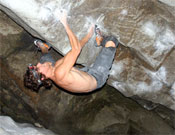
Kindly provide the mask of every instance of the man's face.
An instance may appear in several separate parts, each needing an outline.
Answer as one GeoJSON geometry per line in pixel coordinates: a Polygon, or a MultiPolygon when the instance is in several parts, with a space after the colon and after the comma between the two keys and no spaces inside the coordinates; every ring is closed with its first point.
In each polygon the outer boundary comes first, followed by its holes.
{"type": "Polygon", "coordinates": [[[51,66],[52,65],[48,62],[46,62],[42,64],[40,63],[39,62],[36,66],[38,72],[43,74],[43,76],[44,74],[46,78],[49,78],[49,75],[50,71],[49,73],[51,66]]]}

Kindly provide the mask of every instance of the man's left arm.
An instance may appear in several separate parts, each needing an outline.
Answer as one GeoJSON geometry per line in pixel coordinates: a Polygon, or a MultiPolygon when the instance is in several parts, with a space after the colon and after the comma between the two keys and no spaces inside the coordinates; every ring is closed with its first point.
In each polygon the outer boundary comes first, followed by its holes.
{"type": "Polygon", "coordinates": [[[69,38],[70,44],[72,48],[64,57],[61,64],[57,67],[55,69],[55,73],[57,76],[58,77],[62,78],[69,73],[69,72],[74,65],[81,51],[83,45],[89,40],[93,33],[93,27],[91,27],[91,28],[86,36],[80,41],[78,40],[76,36],[72,31],[69,26],[67,22],[67,13],[63,13],[62,19],[61,17],[60,20],[64,27],[66,31],[69,38]]]}
{"type": "Polygon", "coordinates": [[[58,66],[56,63],[55,68],[55,73],[56,77],[59,77],[59,79],[64,78],[74,65],[81,51],[81,47],[82,48],[79,41],[76,36],[72,31],[69,26],[67,22],[67,13],[64,12],[61,17],[60,20],[64,27],[66,31],[69,38],[69,41],[72,49],[66,54],[62,60],[62,64],[61,62],[58,66]]]}
{"type": "Polygon", "coordinates": [[[89,40],[92,36],[94,32],[94,25],[92,25],[89,30],[87,35],[80,40],[80,44],[82,48],[89,40]]]}

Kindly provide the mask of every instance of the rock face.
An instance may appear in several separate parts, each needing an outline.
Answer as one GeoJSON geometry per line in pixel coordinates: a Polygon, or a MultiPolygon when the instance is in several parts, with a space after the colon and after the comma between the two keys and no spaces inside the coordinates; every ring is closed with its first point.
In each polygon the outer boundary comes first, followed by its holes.
{"type": "Polygon", "coordinates": [[[11,117],[4,116],[0,116],[0,134],[3,135],[9,135],[7,134],[16,135],[14,134],[23,135],[37,135],[35,134],[44,135],[55,135],[55,134],[48,130],[42,128],[41,130],[41,128],[37,128],[29,124],[23,123],[25,124],[21,124],[17,123],[10,118],[11,117]]]}
{"type": "MultiPolygon", "coordinates": [[[[74,94],[65,92],[65,91],[54,86],[50,90],[42,88],[38,94],[28,89],[23,86],[23,78],[26,68],[29,63],[37,64],[37,59],[39,59],[40,53],[36,54],[34,45],[33,44],[33,38],[29,35],[21,28],[19,27],[4,14],[0,11],[0,25],[4,26],[0,33],[1,42],[0,47],[5,51],[1,51],[0,56],[0,108],[0,115],[7,115],[12,117],[16,121],[24,123],[31,123],[36,125],[34,126],[42,126],[53,131],[59,135],[83,135],[90,134],[94,135],[98,134],[107,135],[115,134],[120,135],[158,135],[162,134],[171,135],[175,133],[175,118],[174,111],[160,105],[152,111],[148,111],[129,98],[125,97],[113,88],[107,85],[98,91],[88,94],[74,94]]],[[[57,52],[51,50],[51,54],[56,58],[60,57],[57,52]]],[[[6,126],[13,121],[9,119],[5,119],[3,123],[7,122],[6,126]]],[[[1,129],[2,124],[0,124],[0,133],[5,134],[5,128],[1,129]]],[[[130,56],[126,48],[119,48],[126,52],[126,56],[130,56]]],[[[14,122],[15,129],[19,129],[21,126],[17,125],[14,122]]],[[[29,128],[22,128],[22,131],[29,129],[29,131],[34,131],[29,128]]],[[[20,134],[19,130],[16,134],[20,134]]]]}
{"type": "MultiPolygon", "coordinates": [[[[70,15],[69,20],[71,27],[78,37],[81,38],[87,31],[90,24],[95,23],[99,25],[103,30],[105,34],[112,34],[116,36],[122,44],[118,49],[108,82],[112,86],[121,92],[126,96],[130,97],[135,96],[151,101],[155,103],[159,103],[175,110],[175,91],[174,87],[175,83],[175,68],[174,70],[175,60],[174,56],[175,54],[175,17],[173,13],[175,12],[174,3],[170,0],[132,0],[134,1],[126,0],[107,1],[103,0],[83,0],[74,2],[70,0],[41,0],[43,1],[35,0],[12,0],[0,0],[0,8],[15,20],[19,24],[22,26],[35,37],[41,38],[52,44],[55,49],[64,55],[70,50],[68,39],[62,25],[59,21],[60,10],[63,9],[68,11],[70,15]],[[162,3],[170,5],[168,6],[162,3]]],[[[99,51],[100,50],[93,46],[94,40],[94,36],[84,48],[77,62],[86,65],[90,65],[94,60],[99,51]]]]}
{"type": "Polygon", "coordinates": [[[164,3],[170,6],[175,6],[175,1],[173,0],[159,0],[159,1],[164,3]]]}

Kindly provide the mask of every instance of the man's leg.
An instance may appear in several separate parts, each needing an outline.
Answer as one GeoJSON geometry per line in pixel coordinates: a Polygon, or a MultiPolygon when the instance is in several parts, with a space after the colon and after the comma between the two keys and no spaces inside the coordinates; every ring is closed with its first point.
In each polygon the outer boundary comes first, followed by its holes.
{"type": "Polygon", "coordinates": [[[104,38],[103,43],[101,44],[105,44],[101,51],[97,57],[95,62],[93,66],[95,68],[101,68],[102,65],[105,70],[109,70],[111,68],[113,61],[113,60],[115,56],[116,48],[118,45],[118,41],[115,37],[111,36],[104,38]]]}
{"type": "Polygon", "coordinates": [[[88,73],[95,77],[97,81],[97,89],[103,86],[108,78],[109,72],[111,68],[115,55],[116,51],[116,47],[118,46],[118,42],[116,38],[111,36],[106,38],[105,38],[103,42],[104,44],[105,42],[105,47],[103,47],[101,51],[97,57],[94,63],[93,67],[91,67],[87,73],[88,73]]]}

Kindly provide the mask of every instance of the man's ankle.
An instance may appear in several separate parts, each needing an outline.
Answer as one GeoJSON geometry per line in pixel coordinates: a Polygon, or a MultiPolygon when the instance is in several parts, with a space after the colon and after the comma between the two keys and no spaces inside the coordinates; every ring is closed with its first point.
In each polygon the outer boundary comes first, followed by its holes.
{"type": "Polygon", "coordinates": [[[44,47],[40,47],[42,53],[45,54],[49,52],[48,48],[44,47]]]}

